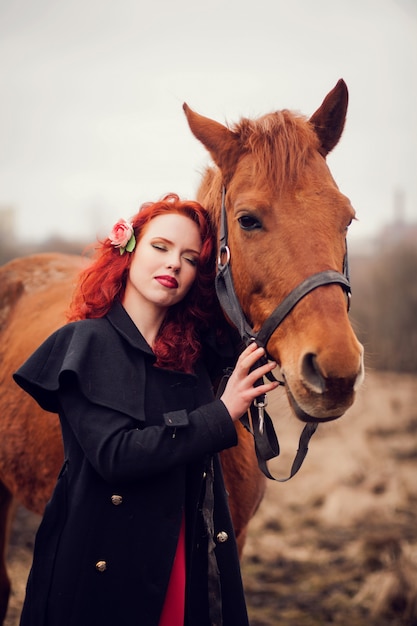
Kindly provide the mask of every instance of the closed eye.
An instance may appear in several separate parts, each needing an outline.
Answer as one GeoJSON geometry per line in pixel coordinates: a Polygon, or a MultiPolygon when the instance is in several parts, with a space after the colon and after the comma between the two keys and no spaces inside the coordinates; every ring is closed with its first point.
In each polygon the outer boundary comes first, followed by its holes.
{"type": "MultiPolygon", "coordinates": [[[[188,251],[181,255],[185,261],[194,267],[198,265],[198,253],[194,254],[188,251]]],[[[166,244],[162,242],[156,241],[151,243],[152,247],[157,250],[164,253],[169,251],[170,247],[170,244],[166,244]]]]}
{"type": "Polygon", "coordinates": [[[238,220],[239,224],[242,229],[248,231],[249,231],[262,228],[262,225],[260,221],[256,218],[251,215],[243,215],[238,218],[238,220]]]}
{"type": "Polygon", "coordinates": [[[193,257],[189,256],[184,256],[183,258],[190,264],[194,267],[197,266],[197,259],[193,257]]]}

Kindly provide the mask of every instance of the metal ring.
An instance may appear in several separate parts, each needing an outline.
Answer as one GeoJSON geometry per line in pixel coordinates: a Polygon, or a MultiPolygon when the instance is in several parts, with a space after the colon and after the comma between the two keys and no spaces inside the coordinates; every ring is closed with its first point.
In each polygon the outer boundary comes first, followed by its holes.
{"type": "Polygon", "coordinates": [[[351,292],[349,291],[346,292],[347,300],[347,312],[349,313],[351,306],[351,292]]]}
{"type": "Polygon", "coordinates": [[[263,401],[259,399],[263,396],[258,396],[258,397],[254,399],[253,403],[256,408],[265,408],[268,404],[268,399],[266,394],[261,394],[264,395],[263,401]]]}
{"type": "Polygon", "coordinates": [[[228,246],[227,245],[220,247],[218,258],[218,267],[220,268],[224,267],[229,264],[231,256],[230,250],[228,246]],[[222,255],[226,254],[226,262],[222,264],[222,255]]]}

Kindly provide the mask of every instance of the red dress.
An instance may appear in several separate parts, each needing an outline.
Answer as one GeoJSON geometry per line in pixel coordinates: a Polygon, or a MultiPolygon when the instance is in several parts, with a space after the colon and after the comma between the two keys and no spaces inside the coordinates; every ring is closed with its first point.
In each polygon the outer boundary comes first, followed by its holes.
{"type": "Polygon", "coordinates": [[[184,626],[186,569],[185,564],[185,519],[183,515],[177,547],[164,604],[159,622],[159,626],[184,626]]]}

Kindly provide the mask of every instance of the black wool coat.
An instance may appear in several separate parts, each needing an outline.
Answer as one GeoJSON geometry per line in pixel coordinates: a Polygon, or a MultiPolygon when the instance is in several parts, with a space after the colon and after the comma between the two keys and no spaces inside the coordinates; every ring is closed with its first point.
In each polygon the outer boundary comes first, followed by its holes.
{"type": "Polygon", "coordinates": [[[33,561],[20,626],[158,626],[183,517],[186,525],[187,592],[185,626],[210,626],[208,590],[207,526],[202,515],[208,468],[214,467],[213,534],[221,591],[216,600],[222,602],[223,626],[247,626],[248,622],[236,546],[221,469],[217,452],[237,444],[235,427],[223,403],[214,399],[206,364],[198,363],[195,376],[154,367],[154,354],[119,302],[104,318],[70,323],[54,333],[14,375],[16,382],[35,398],[43,408],[59,414],[64,444],[65,461],[36,537],[33,561]]]}

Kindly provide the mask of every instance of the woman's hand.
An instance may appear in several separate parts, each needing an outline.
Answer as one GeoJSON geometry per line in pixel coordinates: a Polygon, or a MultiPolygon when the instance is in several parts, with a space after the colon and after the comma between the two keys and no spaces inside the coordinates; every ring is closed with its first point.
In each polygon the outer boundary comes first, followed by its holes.
{"type": "Polygon", "coordinates": [[[251,371],[250,370],[261,357],[265,355],[265,350],[257,345],[253,342],[242,352],[230,377],[223,393],[220,398],[229,412],[233,421],[238,421],[247,410],[255,398],[262,394],[270,392],[278,386],[279,382],[270,382],[254,387],[255,382],[274,369],[278,365],[274,362],[269,362],[251,371]]]}

